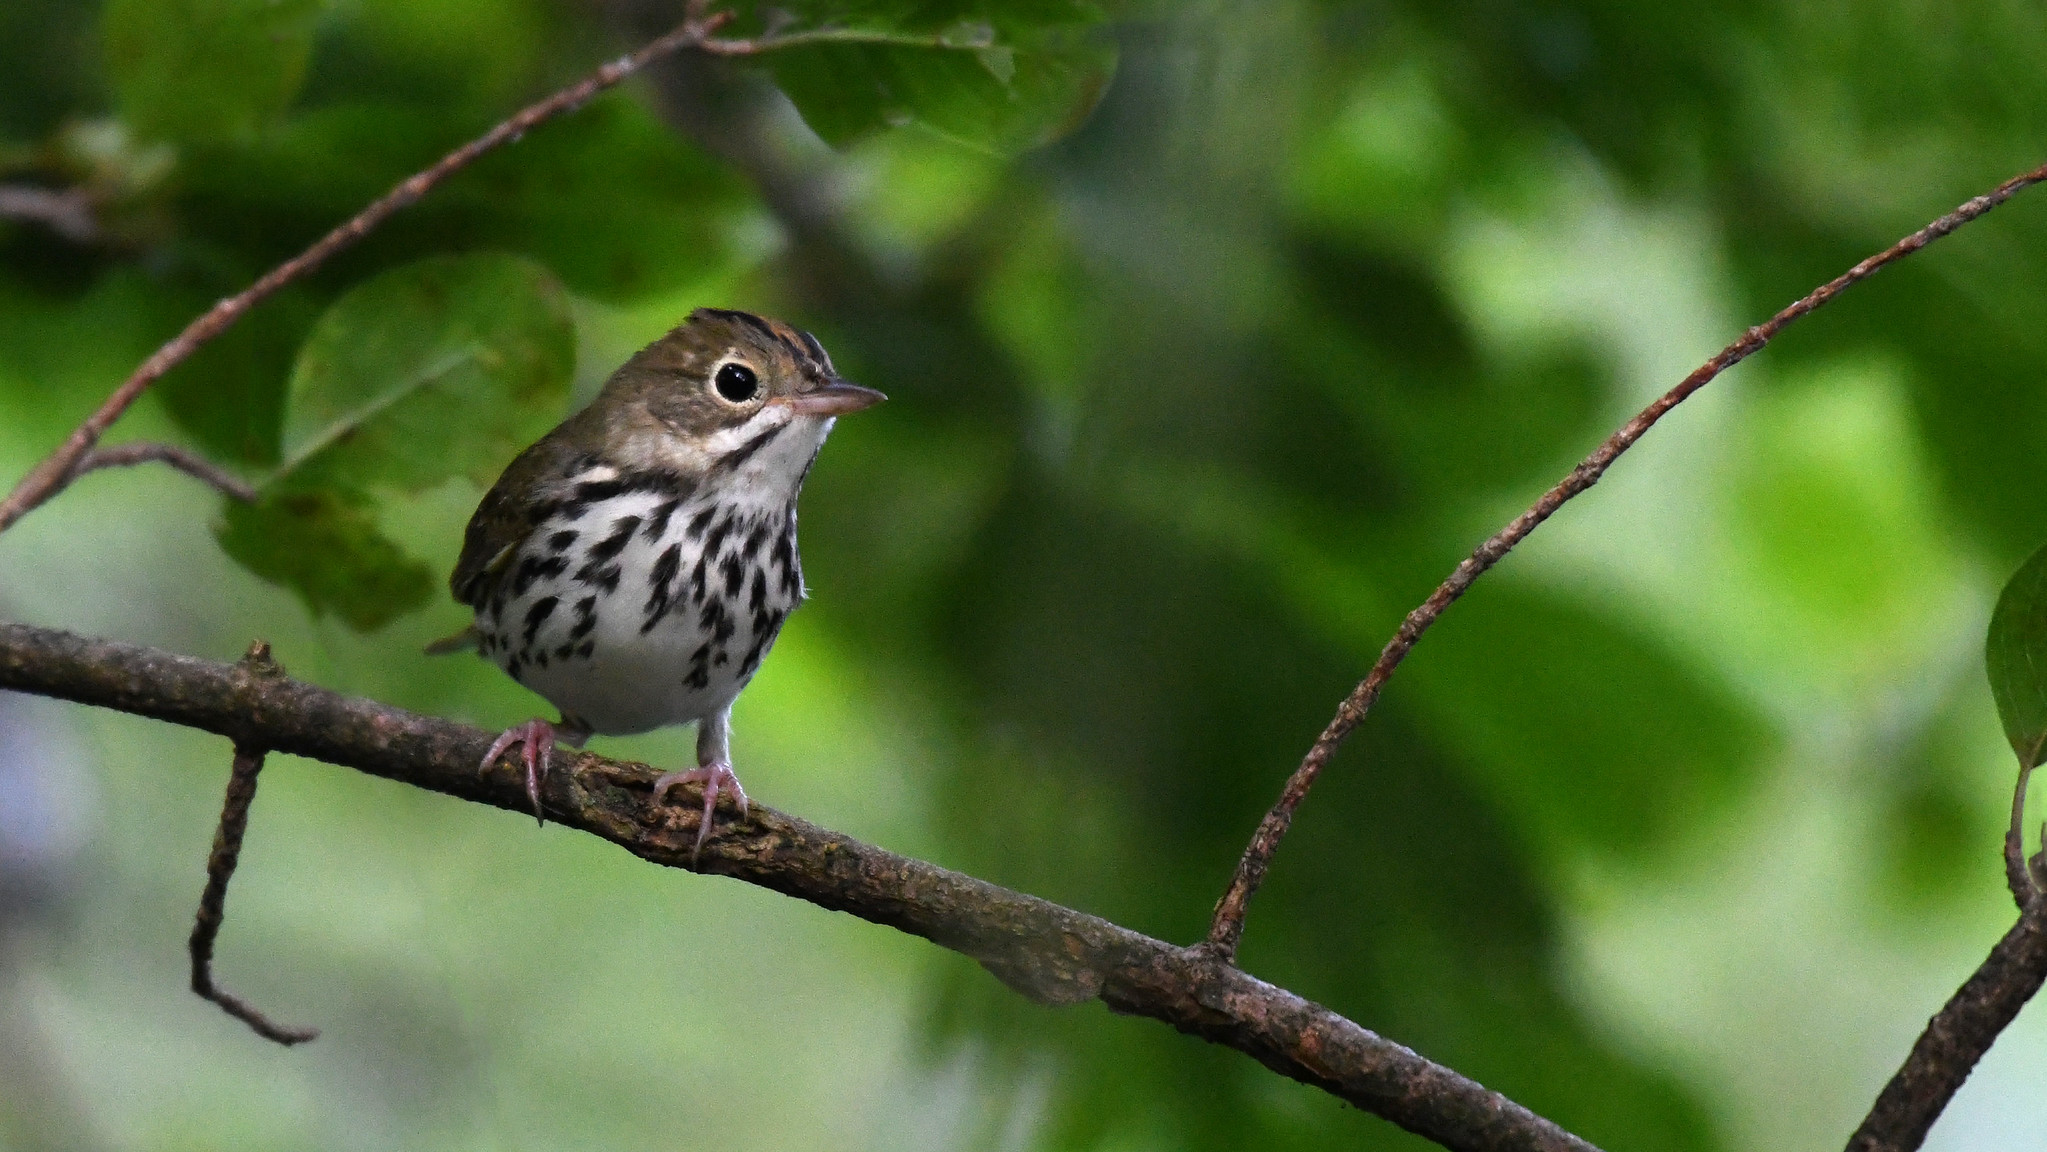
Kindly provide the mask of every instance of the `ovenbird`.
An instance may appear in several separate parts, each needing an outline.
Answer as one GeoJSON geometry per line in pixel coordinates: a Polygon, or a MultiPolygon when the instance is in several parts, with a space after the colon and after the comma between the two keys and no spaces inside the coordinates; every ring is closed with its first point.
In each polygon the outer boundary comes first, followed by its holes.
{"type": "Polygon", "coordinates": [[[658,803],[679,783],[703,786],[700,852],[722,791],[744,812],[748,802],[729,761],[730,709],[773,645],[786,616],[806,598],[796,537],[799,490],[836,417],[875,405],[884,395],[840,379],[816,338],[784,323],[739,311],[701,309],[617,369],[594,401],[516,457],[482,501],[470,522],[450,585],[456,600],[474,609],[474,627],[433,650],[473,646],[560,710],[560,721],[534,720],[508,728],[493,744],[482,766],[520,745],[529,796],[539,817],[540,790],[557,739],[577,747],[593,733],[622,736],[695,721],[698,767],[662,775],[654,785],[658,803]]]}

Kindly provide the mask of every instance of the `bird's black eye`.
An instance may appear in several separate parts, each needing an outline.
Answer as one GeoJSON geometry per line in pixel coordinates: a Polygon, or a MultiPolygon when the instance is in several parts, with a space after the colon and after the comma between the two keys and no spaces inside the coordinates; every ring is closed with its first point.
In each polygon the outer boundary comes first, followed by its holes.
{"type": "Polygon", "coordinates": [[[759,391],[758,379],[754,371],[745,365],[737,362],[724,364],[717,372],[714,379],[714,386],[722,397],[733,403],[740,403],[753,399],[759,391]]]}

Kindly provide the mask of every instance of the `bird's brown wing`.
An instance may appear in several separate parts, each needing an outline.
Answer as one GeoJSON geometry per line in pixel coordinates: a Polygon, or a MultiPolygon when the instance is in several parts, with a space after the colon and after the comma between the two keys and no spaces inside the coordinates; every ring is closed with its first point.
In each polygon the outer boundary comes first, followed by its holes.
{"type": "Polygon", "coordinates": [[[549,437],[529,447],[510,465],[481,502],[466,528],[463,548],[450,579],[450,589],[457,603],[474,606],[480,604],[522,545],[552,508],[554,489],[560,486],[563,458],[570,453],[557,441],[549,437]]]}

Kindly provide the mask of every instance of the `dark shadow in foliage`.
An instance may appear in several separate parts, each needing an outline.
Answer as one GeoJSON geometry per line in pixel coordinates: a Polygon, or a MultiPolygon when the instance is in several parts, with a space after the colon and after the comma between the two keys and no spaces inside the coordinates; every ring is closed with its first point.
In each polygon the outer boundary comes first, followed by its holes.
{"type": "MultiPolygon", "coordinates": [[[[940,802],[959,865],[1174,939],[1195,939],[1247,826],[1353,672],[1353,659],[1305,636],[1254,574],[1025,480],[998,509],[940,627],[949,664],[976,701],[969,737],[983,753],[957,771],[940,802]]],[[[1451,1058],[1609,1146],[1668,1150],[1713,1148],[1701,1113],[1667,1077],[1645,1070],[1595,1039],[1553,984],[1553,918],[1527,880],[1531,862],[1465,781],[1473,770],[1446,758],[1405,722],[1377,722],[1337,767],[1261,905],[1244,948],[1246,965],[1431,1054],[1451,1058]]],[[[979,1033],[1027,1066],[1034,1055],[1055,1069],[1050,1147],[1095,1147],[1121,1135],[1184,1149],[1423,1146],[1240,1063],[1190,1049],[1175,1036],[1085,1010],[1052,1018],[962,971],[946,982],[936,1016],[945,1034],[979,1033]]]]}
{"type": "Polygon", "coordinates": [[[18,143],[39,139],[54,129],[63,118],[105,104],[95,34],[98,6],[70,0],[10,0],[0,7],[0,74],[11,79],[0,91],[0,143],[18,143]]]}
{"type": "Polygon", "coordinates": [[[1589,851],[1619,859],[1638,859],[1668,845],[1675,834],[1699,827],[1752,782],[1774,743],[1766,719],[1675,652],[1663,639],[1555,594],[1497,577],[1469,593],[1406,663],[1402,693],[1414,693],[1442,740],[1457,746],[1496,803],[1513,806],[1520,824],[1554,850],[1589,851]]]}

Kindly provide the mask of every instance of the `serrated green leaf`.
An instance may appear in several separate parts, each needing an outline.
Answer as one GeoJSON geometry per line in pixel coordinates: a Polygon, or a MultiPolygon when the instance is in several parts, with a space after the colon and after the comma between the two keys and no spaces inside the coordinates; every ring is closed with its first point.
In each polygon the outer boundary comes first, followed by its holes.
{"type": "Polygon", "coordinates": [[[1991,619],[1986,644],[1986,664],[1992,691],[2007,739],[2025,768],[2038,767],[2047,751],[2047,545],[2032,554],[2004,586],[1991,619]]]}
{"type": "Polygon", "coordinates": [[[360,632],[373,630],[428,603],[436,583],[429,569],[384,536],[377,528],[375,502],[364,494],[336,488],[268,492],[256,504],[229,503],[214,532],[224,551],[256,575],[294,591],[316,617],[332,613],[360,632]]]}
{"type": "Polygon", "coordinates": [[[839,147],[880,129],[916,122],[964,143],[1007,152],[1043,144],[1076,128],[1093,107],[1114,72],[1116,53],[1097,9],[1078,3],[991,4],[981,0],[917,4],[871,0],[800,6],[796,25],[778,33],[801,43],[774,51],[768,59],[776,81],[816,132],[839,147]]]}
{"type": "Polygon", "coordinates": [[[281,477],[301,468],[318,455],[323,472],[364,487],[419,491],[461,474],[487,486],[518,451],[544,434],[564,414],[574,365],[574,331],[566,294],[548,271],[530,260],[498,253],[427,259],[389,271],[348,292],[319,320],[301,350],[286,396],[281,477]]]}
{"type": "Polygon", "coordinates": [[[180,141],[210,141],[244,136],[267,123],[291,103],[303,82],[312,45],[313,27],[325,0],[109,0],[100,23],[106,60],[123,118],[145,135],[180,141]]]}

